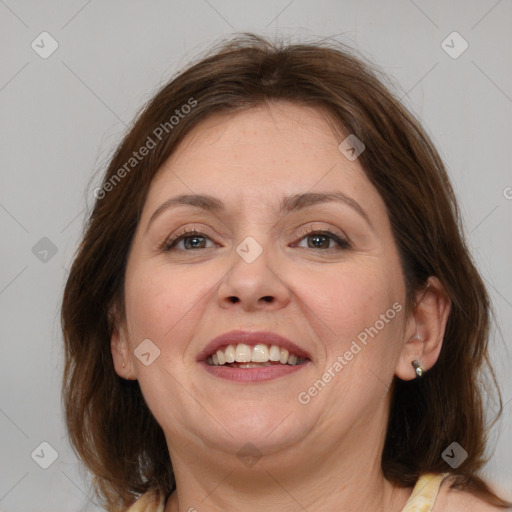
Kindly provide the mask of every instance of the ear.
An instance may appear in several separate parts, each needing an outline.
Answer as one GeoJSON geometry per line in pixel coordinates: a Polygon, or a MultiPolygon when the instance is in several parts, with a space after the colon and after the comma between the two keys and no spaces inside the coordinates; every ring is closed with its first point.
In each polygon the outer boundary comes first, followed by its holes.
{"type": "Polygon", "coordinates": [[[128,380],[136,380],[136,376],[132,358],[132,352],[130,346],[125,323],[119,320],[119,316],[113,307],[108,317],[111,319],[112,330],[110,347],[115,371],[121,377],[128,380]]]}
{"type": "Polygon", "coordinates": [[[405,335],[405,342],[396,368],[395,375],[402,380],[411,380],[416,378],[415,368],[411,365],[413,361],[418,360],[425,372],[433,367],[437,360],[441,350],[446,326],[451,306],[451,301],[439,279],[431,275],[417,297],[417,305],[406,320],[405,335]]]}

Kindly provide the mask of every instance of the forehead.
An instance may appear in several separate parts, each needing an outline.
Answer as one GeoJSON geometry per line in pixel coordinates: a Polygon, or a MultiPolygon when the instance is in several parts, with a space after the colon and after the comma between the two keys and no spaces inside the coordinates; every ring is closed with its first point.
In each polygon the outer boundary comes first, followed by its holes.
{"type": "Polygon", "coordinates": [[[308,192],[321,192],[340,191],[367,205],[368,210],[374,210],[374,215],[381,216],[385,207],[378,193],[366,176],[359,162],[348,160],[338,147],[347,135],[324,109],[284,102],[257,106],[240,112],[212,115],[188,133],[154,177],[146,203],[152,208],[172,195],[198,193],[217,195],[227,203],[231,202],[272,205],[287,195],[308,192]]]}

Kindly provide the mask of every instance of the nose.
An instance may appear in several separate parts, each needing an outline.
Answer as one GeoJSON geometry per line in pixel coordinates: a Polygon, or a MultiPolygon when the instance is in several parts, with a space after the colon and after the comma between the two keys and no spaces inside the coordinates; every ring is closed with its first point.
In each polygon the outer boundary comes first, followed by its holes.
{"type": "Polygon", "coordinates": [[[283,267],[274,259],[271,263],[268,255],[270,251],[265,249],[255,260],[249,263],[235,252],[229,269],[221,283],[218,290],[218,297],[219,307],[228,308],[238,307],[245,311],[266,310],[266,311],[279,309],[286,306],[290,300],[290,292],[283,275],[279,275],[283,267]]]}

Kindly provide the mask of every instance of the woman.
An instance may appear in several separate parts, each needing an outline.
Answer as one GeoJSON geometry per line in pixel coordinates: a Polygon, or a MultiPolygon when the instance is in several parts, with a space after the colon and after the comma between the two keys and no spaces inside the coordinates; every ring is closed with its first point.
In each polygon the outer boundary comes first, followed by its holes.
{"type": "Polygon", "coordinates": [[[95,476],[95,485],[108,510],[152,511],[433,510],[497,511],[509,506],[476,474],[484,462],[486,427],[481,391],[476,378],[487,359],[489,299],[461,235],[457,205],[443,163],[422,128],[382,84],[371,69],[339,46],[323,44],[284,45],[247,33],[223,44],[162,88],[142,112],[112,158],[69,276],[63,300],[62,321],[66,352],[64,395],[69,435],[79,455],[95,476]]]}

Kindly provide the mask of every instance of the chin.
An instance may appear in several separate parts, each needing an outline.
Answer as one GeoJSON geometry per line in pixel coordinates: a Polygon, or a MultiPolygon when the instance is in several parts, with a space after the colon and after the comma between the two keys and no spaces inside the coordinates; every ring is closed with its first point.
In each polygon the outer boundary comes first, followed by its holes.
{"type": "Polygon", "coordinates": [[[253,450],[262,455],[268,455],[298,444],[314,428],[314,422],[309,418],[302,421],[298,420],[296,412],[291,408],[280,408],[276,407],[254,408],[244,406],[245,411],[238,409],[231,411],[226,411],[223,415],[218,417],[220,424],[216,431],[200,432],[196,431],[197,435],[214,448],[240,456],[241,452],[253,450]]]}

